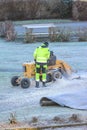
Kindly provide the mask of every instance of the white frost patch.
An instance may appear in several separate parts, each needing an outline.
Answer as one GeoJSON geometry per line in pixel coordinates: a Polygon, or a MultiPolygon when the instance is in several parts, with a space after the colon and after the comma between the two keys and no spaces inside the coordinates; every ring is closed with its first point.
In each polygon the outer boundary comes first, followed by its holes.
{"type": "Polygon", "coordinates": [[[23,89],[19,87],[13,88],[8,88],[10,89],[9,93],[7,92],[3,93],[0,97],[0,111],[4,111],[18,109],[16,108],[23,107],[27,107],[31,105],[32,106],[39,105],[39,100],[40,102],[41,97],[54,95],[59,94],[60,94],[66,91],[67,92],[71,91],[69,92],[77,91],[87,86],[87,82],[86,80],[76,79],[70,80],[66,79],[62,78],[64,79],[59,79],[55,82],[49,83],[47,83],[47,87],[42,87],[42,83],[40,86],[40,88],[36,88],[34,87],[34,83],[32,84],[33,86],[27,89],[23,89]]]}

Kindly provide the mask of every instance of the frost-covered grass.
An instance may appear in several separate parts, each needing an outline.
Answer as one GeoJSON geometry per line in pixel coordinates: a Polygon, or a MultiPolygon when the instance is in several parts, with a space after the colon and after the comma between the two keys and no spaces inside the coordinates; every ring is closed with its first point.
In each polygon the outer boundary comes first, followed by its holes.
{"type": "MultiPolygon", "coordinates": [[[[80,82],[77,78],[77,80],[74,80],[74,83],[70,81],[70,82],[66,80],[58,80],[58,82],[48,84],[48,87],[44,88],[43,89],[42,84],[39,89],[35,88],[35,81],[32,81],[32,83],[31,87],[27,89],[23,89],[19,86],[20,87],[14,87],[12,86],[10,81],[12,76],[15,75],[19,75],[21,72],[9,71],[14,69],[14,70],[22,68],[22,63],[26,62],[27,61],[32,61],[33,59],[33,53],[36,47],[37,47],[42,43],[23,44],[25,43],[21,42],[20,43],[16,41],[14,42],[6,42],[5,40],[1,39],[0,40],[0,69],[4,69],[8,71],[9,72],[2,72],[0,71],[0,115],[0,121],[8,121],[9,117],[11,112],[15,113],[16,111],[17,119],[20,120],[26,120],[30,119],[34,116],[46,119],[47,118],[52,118],[53,116],[60,115],[68,114],[76,112],[76,113],[80,112],[83,113],[83,111],[80,111],[72,109],[60,107],[41,107],[39,103],[40,99],[42,96],[46,96],[54,93],[60,93],[61,91],[65,91],[66,85],[71,90],[77,87],[77,91],[80,88],[84,88],[87,86],[86,79],[87,74],[85,73],[87,68],[87,43],[83,42],[84,43],[72,42],[68,43],[66,42],[62,43],[55,42],[57,43],[50,43],[49,46],[50,50],[53,50],[55,55],[58,57],[56,58],[63,60],[69,64],[75,69],[79,71],[83,71],[84,76],[80,82]],[[72,87],[72,89],[71,88],[69,87],[72,87]],[[85,78],[85,82],[84,81],[85,78]]],[[[84,115],[86,112],[87,111],[84,111],[84,115]]]]}
{"type": "Polygon", "coordinates": [[[32,20],[18,21],[14,21],[14,24],[17,25],[30,24],[34,24],[47,23],[57,23],[55,24],[59,23],[63,23],[72,22],[72,20],[70,20],[64,19],[66,20],[58,19],[50,19],[46,20],[48,19],[44,20],[46,19],[43,19],[39,20],[32,20]]]}

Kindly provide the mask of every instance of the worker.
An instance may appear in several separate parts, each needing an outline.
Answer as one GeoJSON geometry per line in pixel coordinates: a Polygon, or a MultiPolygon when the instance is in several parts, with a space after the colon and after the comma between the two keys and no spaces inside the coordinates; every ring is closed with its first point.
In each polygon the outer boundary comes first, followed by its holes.
{"type": "Polygon", "coordinates": [[[36,75],[35,73],[36,86],[34,86],[38,88],[39,86],[40,77],[40,73],[42,73],[42,80],[41,78],[44,87],[46,87],[46,78],[47,74],[46,76],[47,66],[47,62],[50,57],[50,52],[48,47],[49,43],[48,42],[44,42],[41,46],[37,47],[34,52],[34,58],[36,66],[36,75]]]}

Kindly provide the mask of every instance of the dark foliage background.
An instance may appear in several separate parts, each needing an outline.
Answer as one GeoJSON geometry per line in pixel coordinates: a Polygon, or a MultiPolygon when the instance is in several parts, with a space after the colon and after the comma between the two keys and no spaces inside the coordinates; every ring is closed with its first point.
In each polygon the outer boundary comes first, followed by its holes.
{"type": "Polygon", "coordinates": [[[87,8],[87,2],[85,1],[75,0],[77,1],[71,0],[0,0],[0,21],[3,20],[21,20],[38,19],[66,19],[83,20],[87,20],[87,14],[86,16],[87,8]]]}
{"type": "Polygon", "coordinates": [[[51,18],[49,19],[56,18],[60,18],[64,19],[68,18],[72,18],[72,0],[49,0],[51,1],[47,0],[1,0],[0,3],[0,20],[21,20],[38,19],[46,19],[51,18]]]}

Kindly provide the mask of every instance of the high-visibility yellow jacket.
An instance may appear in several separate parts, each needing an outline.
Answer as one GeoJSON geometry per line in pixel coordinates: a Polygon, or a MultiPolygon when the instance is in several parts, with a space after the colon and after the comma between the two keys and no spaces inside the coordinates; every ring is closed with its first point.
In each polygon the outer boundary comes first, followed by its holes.
{"type": "Polygon", "coordinates": [[[48,47],[45,47],[41,46],[37,48],[36,49],[34,52],[34,60],[35,58],[36,62],[41,63],[47,63],[47,59],[48,60],[50,56],[50,52],[48,47]]]}

